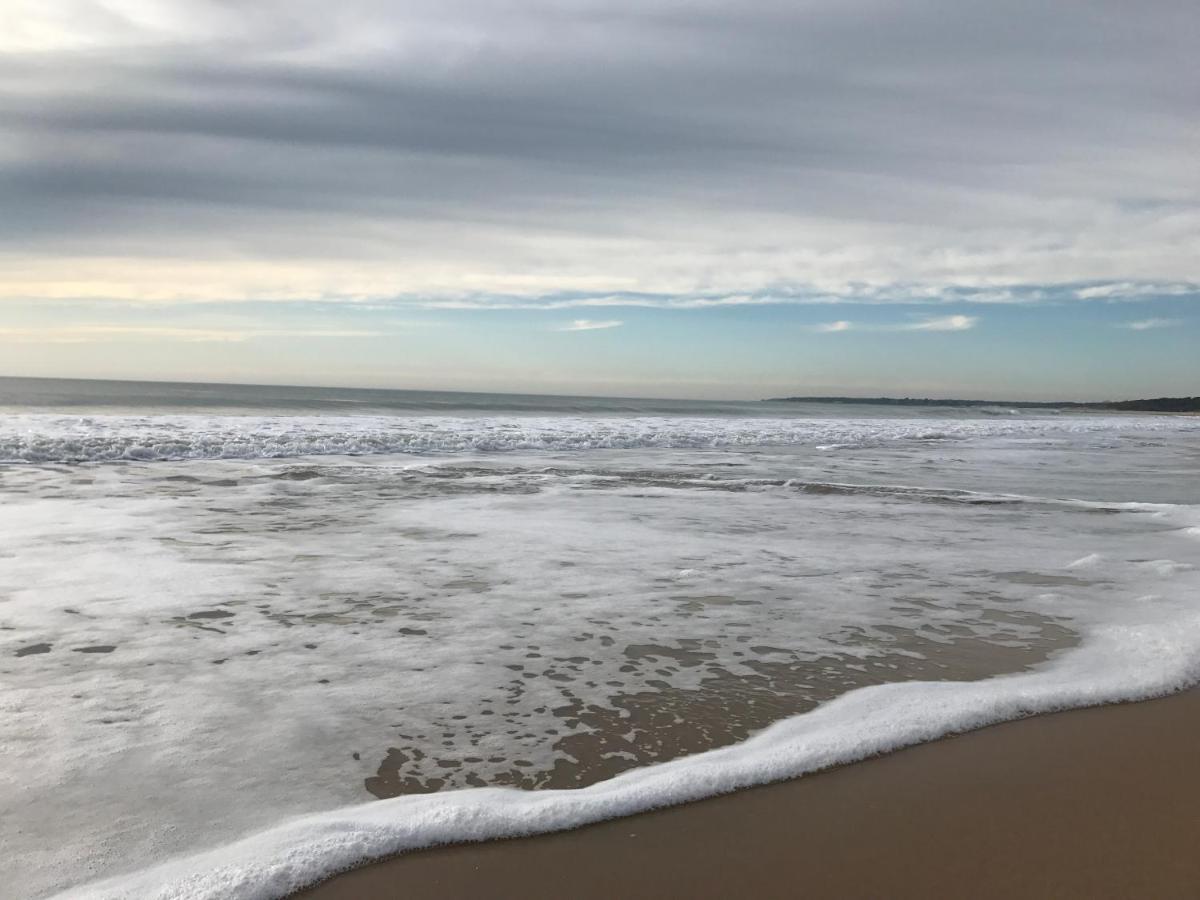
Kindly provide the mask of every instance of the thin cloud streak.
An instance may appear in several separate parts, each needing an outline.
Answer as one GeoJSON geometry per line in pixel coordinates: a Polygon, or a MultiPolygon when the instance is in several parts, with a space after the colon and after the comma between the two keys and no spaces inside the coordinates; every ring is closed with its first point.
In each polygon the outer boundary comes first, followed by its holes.
{"type": "Polygon", "coordinates": [[[956,332],[967,331],[975,327],[979,320],[978,316],[953,315],[944,317],[928,318],[914,322],[886,324],[862,324],[847,320],[841,320],[813,326],[812,330],[819,333],[871,332],[956,332]]]}
{"type": "MultiPolygon", "coordinates": [[[[1099,284],[1015,284],[1003,287],[962,285],[854,284],[835,286],[794,286],[789,289],[747,293],[562,292],[456,292],[440,294],[398,294],[384,291],[378,286],[366,286],[362,290],[315,294],[297,290],[239,293],[232,285],[206,286],[201,292],[175,289],[165,294],[136,297],[120,293],[120,285],[105,285],[102,291],[83,284],[62,285],[66,290],[40,299],[46,302],[127,306],[208,305],[251,303],[276,305],[317,303],[349,309],[512,310],[555,310],[597,308],[630,308],[700,310],[721,307],[812,306],[854,305],[879,306],[891,304],[935,306],[953,304],[1023,306],[1067,304],[1082,300],[1109,304],[1140,303],[1155,299],[1200,300],[1200,282],[1103,283],[1099,284]]],[[[26,302],[36,293],[28,282],[3,279],[3,259],[0,257],[0,301],[26,302]]]]}
{"type": "Polygon", "coordinates": [[[1135,331],[1141,331],[1164,328],[1173,327],[1181,324],[1180,320],[1161,318],[1151,318],[1142,320],[1123,323],[1117,326],[1125,329],[1135,331]]]}
{"type": "Polygon", "coordinates": [[[578,319],[567,325],[556,329],[565,332],[573,332],[599,330],[621,327],[624,323],[619,320],[600,320],[578,319]]]}
{"type": "Polygon", "coordinates": [[[978,321],[978,317],[962,315],[953,315],[944,317],[934,318],[903,326],[900,330],[917,331],[966,331],[974,327],[978,321]]]}
{"type": "Polygon", "coordinates": [[[849,285],[836,290],[798,290],[754,294],[702,295],[606,294],[570,297],[544,296],[484,296],[429,298],[391,298],[397,306],[411,305],[429,309],[554,310],[603,307],[689,310],[739,306],[922,305],[934,306],[952,304],[1027,306],[1070,303],[1077,300],[1101,300],[1108,303],[1141,302],[1157,297],[1174,298],[1200,297],[1200,283],[1124,283],[1093,285],[1013,285],[1006,287],[973,287],[961,285],[849,285]]]}

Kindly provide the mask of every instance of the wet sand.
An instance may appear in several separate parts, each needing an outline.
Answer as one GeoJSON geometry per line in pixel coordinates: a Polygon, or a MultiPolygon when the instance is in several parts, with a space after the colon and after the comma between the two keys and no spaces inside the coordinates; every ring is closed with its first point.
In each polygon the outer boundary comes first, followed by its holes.
{"type": "Polygon", "coordinates": [[[406,855],[345,873],[296,896],[311,900],[414,898],[810,897],[825,898],[1196,898],[1200,891],[1200,695],[1200,688],[1155,701],[1072,711],[1002,724],[799,779],[552,835],[441,848],[406,855]]]}

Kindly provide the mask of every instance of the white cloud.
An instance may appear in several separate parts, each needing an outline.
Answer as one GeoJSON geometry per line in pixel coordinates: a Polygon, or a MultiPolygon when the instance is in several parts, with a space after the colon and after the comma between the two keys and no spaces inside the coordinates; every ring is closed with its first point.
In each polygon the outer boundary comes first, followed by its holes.
{"type": "Polygon", "coordinates": [[[871,324],[861,324],[846,320],[839,320],[814,326],[813,330],[820,333],[835,333],[851,331],[886,332],[937,331],[941,332],[964,331],[973,328],[978,321],[978,317],[962,315],[952,315],[941,317],[928,318],[915,322],[871,324]]]}
{"type": "Polygon", "coordinates": [[[1124,301],[1139,300],[1157,296],[1180,296],[1197,292],[1198,287],[1195,283],[1183,282],[1118,282],[1093,285],[1077,288],[1073,293],[1078,299],[1089,300],[1124,301]]]}
{"type": "Polygon", "coordinates": [[[973,328],[978,321],[978,317],[962,315],[952,315],[948,316],[932,318],[902,326],[900,330],[917,331],[964,331],[973,328]]]}
{"type": "Polygon", "coordinates": [[[581,331],[598,330],[619,327],[623,325],[623,321],[617,320],[600,320],[578,319],[569,324],[560,328],[557,330],[570,332],[581,331]]]}
{"type": "Polygon", "coordinates": [[[1180,324],[1178,320],[1161,318],[1151,318],[1147,319],[1122,323],[1118,326],[1129,330],[1140,331],[1170,327],[1180,324]]]}

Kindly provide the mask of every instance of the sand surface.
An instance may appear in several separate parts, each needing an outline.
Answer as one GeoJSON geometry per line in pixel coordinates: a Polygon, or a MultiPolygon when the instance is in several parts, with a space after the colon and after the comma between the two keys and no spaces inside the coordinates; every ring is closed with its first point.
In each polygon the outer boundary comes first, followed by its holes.
{"type": "Polygon", "coordinates": [[[1068,712],[999,725],[796,780],[553,835],[442,848],[406,855],[351,871],[300,895],[308,900],[348,900],[352,898],[610,898],[614,897],[1025,898],[1197,898],[1200,891],[1200,689],[1159,700],[1068,712]]]}

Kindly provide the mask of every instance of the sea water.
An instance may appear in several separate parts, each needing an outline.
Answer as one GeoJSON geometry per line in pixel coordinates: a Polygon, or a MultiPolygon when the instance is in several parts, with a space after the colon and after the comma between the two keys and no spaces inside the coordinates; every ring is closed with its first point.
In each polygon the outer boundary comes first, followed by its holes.
{"type": "Polygon", "coordinates": [[[275,897],[361,860],[437,842],[551,830],[789,776],[959,730],[1038,711],[1166,693],[1200,677],[1200,418],[762,403],[743,404],[312,389],[13,380],[0,383],[0,895],[275,897]]]}

